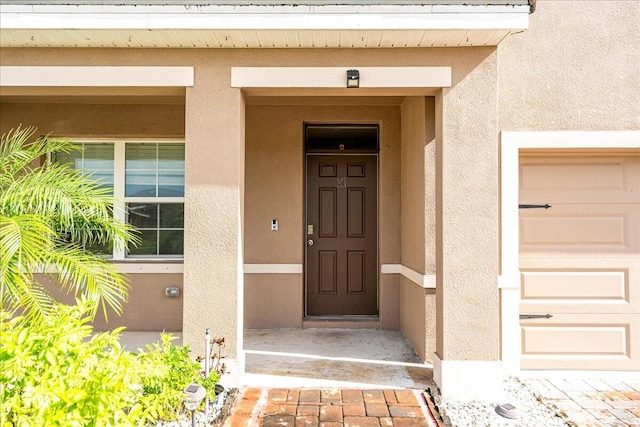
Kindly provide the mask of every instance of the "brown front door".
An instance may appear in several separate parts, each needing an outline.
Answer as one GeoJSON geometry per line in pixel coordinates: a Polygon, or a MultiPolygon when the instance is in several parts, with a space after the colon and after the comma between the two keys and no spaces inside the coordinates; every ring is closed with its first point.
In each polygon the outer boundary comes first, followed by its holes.
{"type": "Polygon", "coordinates": [[[307,193],[306,268],[307,316],[338,315],[378,315],[377,304],[377,156],[360,154],[327,155],[307,154],[307,193]]]}

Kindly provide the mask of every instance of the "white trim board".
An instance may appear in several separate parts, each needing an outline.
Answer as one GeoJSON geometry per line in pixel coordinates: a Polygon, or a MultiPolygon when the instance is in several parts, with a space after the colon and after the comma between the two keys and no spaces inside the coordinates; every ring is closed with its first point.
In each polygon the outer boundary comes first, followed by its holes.
{"type": "MultiPolygon", "coordinates": [[[[121,273],[130,274],[158,274],[162,273],[177,274],[182,274],[184,271],[184,267],[182,261],[178,262],[122,262],[122,260],[112,260],[114,265],[116,265],[121,273]]],[[[38,267],[32,272],[40,274],[45,273],[50,273],[54,274],[57,273],[57,269],[51,268],[46,270],[41,267],[38,267]]]]}
{"type": "Polygon", "coordinates": [[[122,273],[133,274],[150,274],[165,273],[180,274],[184,273],[184,266],[182,262],[178,263],[168,263],[150,262],[146,263],[134,262],[116,262],[116,264],[122,273]]]}
{"type": "Polygon", "coordinates": [[[244,273],[247,274],[303,274],[303,264],[244,264],[244,273]]]}
{"type": "Polygon", "coordinates": [[[511,375],[520,372],[521,346],[521,338],[519,322],[520,286],[519,251],[519,158],[521,149],[541,149],[551,151],[561,149],[619,149],[640,148],[640,131],[505,131],[501,132],[501,258],[502,274],[499,280],[502,296],[501,314],[502,322],[502,358],[506,375],[511,375]]]}
{"type": "Polygon", "coordinates": [[[428,289],[436,289],[436,279],[435,275],[423,275],[403,265],[399,264],[381,264],[381,274],[399,274],[411,281],[415,283],[423,288],[428,289]]]}
{"type": "Polygon", "coordinates": [[[138,87],[189,87],[194,85],[194,67],[188,66],[0,66],[0,85],[4,87],[138,87]]]}
{"type": "Polygon", "coordinates": [[[448,400],[461,401],[475,400],[482,401],[501,401],[504,397],[501,361],[481,361],[443,360],[434,352],[433,378],[443,398],[448,400]]]}
{"type": "Polygon", "coordinates": [[[350,69],[357,69],[360,74],[360,88],[432,88],[451,87],[452,81],[452,72],[450,67],[359,67],[355,65],[339,67],[231,67],[231,86],[241,88],[346,88],[346,72],[350,69]]]}

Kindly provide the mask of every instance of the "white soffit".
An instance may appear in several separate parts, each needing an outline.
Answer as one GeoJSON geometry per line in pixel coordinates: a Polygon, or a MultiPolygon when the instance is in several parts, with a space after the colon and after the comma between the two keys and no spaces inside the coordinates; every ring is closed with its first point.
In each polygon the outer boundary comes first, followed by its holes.
{"type": "Polygon", "coordinates": [[[346,5],[306,6],[277,5],[271,6],[243,6],[217,5],[190,7],[184,6],[50,5],[5,5],[0,14],[0,47],[119,47],[224,48],[395,47],[489,46],[496,45],[509,34],[527,29],[529,22],[529,5],[346,5]]]}
{"type": "Polygon", "coordinates": [[[36,86],[49,87],[181,87],[194,86],[194,68],[189,66],[180,67],[152,66],[0,66],[0,85],[4,87],[32,87],[36,86]]]}

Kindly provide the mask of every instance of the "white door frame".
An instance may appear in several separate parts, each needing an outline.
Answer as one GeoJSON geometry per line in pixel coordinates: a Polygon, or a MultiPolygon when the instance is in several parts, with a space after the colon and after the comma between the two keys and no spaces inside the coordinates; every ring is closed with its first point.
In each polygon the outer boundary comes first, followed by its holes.
{"type": "Polygon", "coordinates": [[[522,346],[519,319],[520,290],[521,282],[519,264],[519,158],[521,149],[542,149],[546,150],[565,149],[640,149],[640,131],[501,131],[501,275],[498,280],[501,291],[501,333],[502,358],[505,376],[519,373],[522,346]]]}

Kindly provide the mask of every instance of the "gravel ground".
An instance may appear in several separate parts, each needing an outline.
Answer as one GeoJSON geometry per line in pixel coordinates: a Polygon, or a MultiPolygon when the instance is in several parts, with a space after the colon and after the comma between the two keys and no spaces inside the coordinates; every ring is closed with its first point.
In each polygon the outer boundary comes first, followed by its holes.
{"type": "Polygon", "coordinates": [[[445,425],[455,427],[564,427],[568,426],[563,419],[558,416],[554,409],[537,400],[529,386],[515,378],[509,378],[504,383],[505,397],[504,402],[493,402],[489,403],[473,401],[467,402],[459,402],[443,401],[438,390],[434,388],[429,391],[445,425]],[[520,418],[512,420],[501,416],[496,413],[495,408],[500,403],[509,403],[520,410],[520,418]]]}

